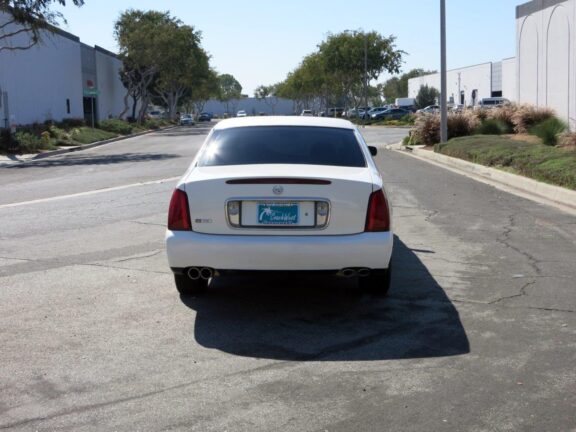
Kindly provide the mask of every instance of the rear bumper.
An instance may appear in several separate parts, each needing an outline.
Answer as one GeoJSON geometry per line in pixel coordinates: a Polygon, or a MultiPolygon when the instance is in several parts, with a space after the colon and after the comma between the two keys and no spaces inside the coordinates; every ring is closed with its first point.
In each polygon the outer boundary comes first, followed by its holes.
{"type": "Polygon", "coordinates": [[[352,235],[328,236],[265,236],[217,235],[180,231],[167,231],[166,242],[168,260],[171,268],[186,268],[192,266],[213,268],[219,270],[307,271],[336,270],[349,267],[364,267],[372,269],[388,269],[393,245],[393,234],[389,232],[363,233],[352,235]]]}

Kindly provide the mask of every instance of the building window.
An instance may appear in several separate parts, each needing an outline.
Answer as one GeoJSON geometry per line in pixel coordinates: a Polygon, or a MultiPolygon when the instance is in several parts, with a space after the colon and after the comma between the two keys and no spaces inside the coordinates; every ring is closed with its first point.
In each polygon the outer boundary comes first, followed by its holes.
{"type": "Polygon", "coordinates": [[[70,103],[70,99],[66,99],[66,108],[67,114],[70,114],[71,110],[70,103]]]}

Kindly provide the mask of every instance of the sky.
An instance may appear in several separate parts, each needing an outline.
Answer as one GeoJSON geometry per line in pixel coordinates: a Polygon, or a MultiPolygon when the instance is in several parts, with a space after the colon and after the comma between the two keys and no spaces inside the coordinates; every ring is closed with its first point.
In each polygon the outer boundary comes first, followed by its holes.
{"type": "MultiPolygon", "coordinates": [[[[211,63],[218,73],[231,73],[242,85],[244,94],[252,96],[256,87],[282,81],[290,71],[294,70],[305,56],[315,51],[317,47],[329,34],[349,30],[377,31],[385,37],[395,35],[397,48],[405,51],[403,72],[417,67],[437,71],[440,67],[439,0],[387,0],[373,1],[335,0],[220,0],[214,1],[180,0],[86,0],[81,9],[70,5],[60,8],[67,21],[61,28],[80,37],[81,41],[90,45],[97,45],[114,52],[118,50],[113,35],[114,22],[124,10],[131,9],[170,11],[171,15],[202,32],[202,45],[211,57],[211,63]]],[[[449,69],[500,60],[515,56],[515,7],[527,0],[446,0],[447,14],[447,60],[449,69]]],[[[383,74],[377,82],[382,82],[390,76],[383,74]]]]}

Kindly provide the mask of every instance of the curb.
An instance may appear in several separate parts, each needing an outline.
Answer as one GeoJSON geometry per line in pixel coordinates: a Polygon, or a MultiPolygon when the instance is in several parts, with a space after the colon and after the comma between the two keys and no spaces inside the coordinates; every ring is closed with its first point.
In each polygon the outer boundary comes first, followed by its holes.
{"type": "Polygon", "coordinates": [[[178,126],[174,125],[159,129],[144,131],[129,135],[115,137],[110,139],[87,144],[45,152],[37,154],[36,155],[25,160],[5,162],[0,162],[0,167],[11,166],[21,164],[67,153],[85,150],[107,144],[132,138],[137,137],[155,132],[169,130],[178,126]]]}
{"type": "Polygon", "coordinates": [[[395,151],[441,166],[457,173],[466,175],[480,181],[531,200],[550,205],[576,215],[576,191],[545,183],[519,175],[506,172],[493,168],[426,150],[416,147],[411,147],[412,152],[399,149],[395,151]]]}

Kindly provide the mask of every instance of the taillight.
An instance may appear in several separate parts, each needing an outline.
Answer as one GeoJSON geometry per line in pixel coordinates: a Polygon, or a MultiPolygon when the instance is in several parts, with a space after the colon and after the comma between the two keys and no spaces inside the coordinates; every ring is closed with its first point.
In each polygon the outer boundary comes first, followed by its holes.
{"type": "Polygon", "coordinates": [[[388,204],[385,196],[382,189],[374,192],[370,195],[367,214],[365,229],[366,232],[381,232],[390,230],[390,216],[388,204]]]}
{"type": "Polygon", "coordinates": [[[188,199],[186,193],[179,189],[175,189],[170,202],[168,220],[168,229],[174,231],[191,231],[192,229],[189,212],[188,199]]]}

